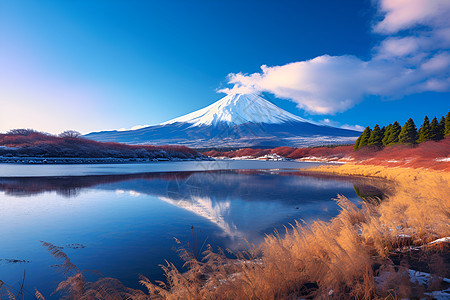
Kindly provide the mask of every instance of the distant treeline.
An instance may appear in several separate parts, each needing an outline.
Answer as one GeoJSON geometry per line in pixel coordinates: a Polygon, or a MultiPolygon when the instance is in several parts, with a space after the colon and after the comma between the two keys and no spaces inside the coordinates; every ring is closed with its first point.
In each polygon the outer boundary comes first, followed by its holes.
{"type": "Polygon", "coordinates": [[[373,129],[366,127],[355,143],[353,149],[355,151],[367,146],[382,148],[386,146],[401,144],[413,145],[427,141],[438,141],[449,135],[450,135],[450,110],[446,117],[442,116],[439,122],[435,116],[430,122],[428,117],[426,115],[419,130],[418,131],[413,120],[410,117],[401,128],[400,124],[397,121],[381,128],[376,124],[373,129]]]}
{"type": "Polygon", "coordinates": [[[99,142],[83,138],[80,133],[73,131],[66,131],[58,135],[58,136],[43,132],[39,132],[31,129],[15,129],[4,134],[0,134],[0,156],[9,157],[52,157],[89,158],[137,158],[148,159],[169,158],[192,159],[202,157],[202,155],[194,150],[184,146],[179,146],[165,145],[161,146],[143,145],[131,145],[109,142],[110,143],[99,142]]]}

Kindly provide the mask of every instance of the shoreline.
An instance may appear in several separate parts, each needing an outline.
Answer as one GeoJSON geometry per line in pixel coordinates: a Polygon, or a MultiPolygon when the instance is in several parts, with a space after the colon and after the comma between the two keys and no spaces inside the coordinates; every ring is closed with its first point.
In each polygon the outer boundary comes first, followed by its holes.
{"type": "Polygon", "coordinates": [[[8,157],[0,156],[0,163],[11,164],[27,164],[31,165],[36,164],[101,164],[107,163],[108,164],[146,163],[169,161],[246,161],[261,161],[276,162],[280,161],[293,162],[309,162],[333,164],[344,164],[351,161],[341,160],[333,158],[328,158],[308,157],[300,159],[292,159],[281,157],[272,158],[260,157],[255,158],[253,157],[239,157],[235,158],[221,157],[210,157],[186,158],[152,158],[154,159],[146,158],[115,158],[111,157],[105,158],[71,157],[35,157],[31,156],[15,157],[8,157]]]}
{"type": "Polygon", "coordinates": [[[117,164],[140,163],[148,163],[168,161],[211,161],[213,160],[207,157],[191,158],[156,158],[152,159],[146,158],[100,158],[66,157],[0,157],[0,163],[9,164],[33,165],[60,164],[81,164],[79,165],[88,164],[117,164]]]}
{"type": "Polygon", "coordinates": [[[393,195],[380,202],[365,202],[360,209],[340,194],[337,200],[342,212],[329,222],[316,222],[310,225],[298,223],[286,230],[286,236],[269,235],[259,247],[237,254],[240,260],[230,260],[211,250],[205,262],[189,259],[185,262],[193,267],[183,274],[169,265],[164,269],[169,281],[178,281],[174,286],[161,287],[144,278],[141,283],[147,287],[149,295],[164,295],[166,299],[178,295],[189,295],[193,288],[207,298],[246,298],[293,298],[328,298],[332,295],[338,298],[382,299],[395,298],[427,298],[446,299],[450,294],[450,198],[450,172],[420,168],[392,167],[352,163],[341,165],[324,165],[304,170],[311,173],[386,179],[396,184],[393,195]],[[215,268],[218,261],[223,264],[223,268],[215,268]],[[195,282],[195,286],[186,285],[182,282],[195,282]],[[195,280],[204,275],[205,281],[195,280]]]}
{"type": "Polygon", "coordinates": [[[239,161],[195,160],[170,160],[168,161],[161,161],[114,163],[95,163],[49,164],[5,163],[7,164],[0,164],[0,177],[60,177],[98,175],[113,175],[147,173],[164,172],[204,171],[234,170],[241,169],[247,170],[264,169],[287,169],[292,170],[308,168],[315,165],[319,165],[318,163],[306,162],[284,161],[280,162],[272,161],[239,161]]]}
{"type": "Polygon", "coordinates": [[[414,167],[394,166],[396,167],[389,166],[365,164],[351,163],[347,163],[343,164],[330,164],[313,167],[306,170],[315,173],[322,173],[347,176],[359,176],[371,178],[379,178],[389,180],[394,182],[404,180],[418,181],[423,180],[428,176],[436,176],[440,177],[442,181],[450,184],[450,171],[445,169],[441,170],[422,168],[424,167],[412,168],[414,167]]]}

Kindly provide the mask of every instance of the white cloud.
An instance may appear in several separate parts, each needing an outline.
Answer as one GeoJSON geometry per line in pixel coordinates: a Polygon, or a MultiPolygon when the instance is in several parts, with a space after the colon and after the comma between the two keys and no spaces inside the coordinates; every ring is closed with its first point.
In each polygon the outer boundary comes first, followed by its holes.
{"type": "Polygon", "coordinates": [[[351,125],[345,124],[341,126],[340,127],[340,128],[352,130],[358,131],[362,132],[364,129],[364,127],[359,125],[351,125]]]}
{"type": "Polygon", "coordinates": [[[435,55],[426,61],[421,65],[421,69],[425,71],[426,72],[441,72],[447,70],[450,66],[450,53],[448,52],[442,52],[444,53],[439,53],[435,55]]]}
{"type": "Polygon", "coordinates": [[[378,3],[379,11],[384,14],[384,18],[380,22],[375,25],[374,30],[379,33],[390,34],[396,33],[399,31],[409,29],[418,25],[427,26],[434,28],[443,27],[448,27],[450,23],[449,13],[450,9],[450,1],[446,0],[380,0],[378,3]]]}
{"type": "Polygon", "coordinates": [[[144,128],[151,126],[152,125],[137,125],[130,128],[131,129],[123,128],[117,129],[117,131],[123,131],[136,130],[144,128]]]}
{"type": "MultiPolygon", "coordinates": [[[[220,90],[220,92],[233,93],[238,93],[243,90],[256,92],[261,91],[273,93],[278,97],[295,101],[299,107],[312,113],[323,114],[331,114],[347,110],[360,101],[366,95],[375,95],[396,97],[402,94],[425,91],[441,91],[447,88],[444,83],[449,74],[447,69],[443,70],[432,61],[428,60],[424,62],[425,71],[415,66],[405,66],[402,60],[391,60],[373,59],[369,61],[364,61],[354,56],[333,56],[323,55],[310,60],[292,63],[286,65],[270,67],[262,66],[262,72],[248,75],[240,73],[229,75],[229,83],[234,84],[233,88],[220,90]],[[430,81],[442,83],[440,84],[425,84],[430,81]]],[[[450,53],[446,52],[435,58],[434,61],[444,61],[450,53]]]]}
{"type": "Polygon", "coordinates": [[[368,95],[375,95],[393,98],[408,94],[426,91],[434,91],[441,92],[450,90],[450,16],[450,0],[380,0],[377,5],[384,18],[373,27],[376,33],[388,34],[383,41],[373,49],[372,59],[365,60],[349,55],[338,56],[322,55],[310,60],[295,62],[280,66],[261,66],[261,72],[250,74],[237,73],[228,75],[228,81],[233,87],[219,90],[219,92],[232,93],[269,92],[280,98],[290,99],[297,103],[298,107],[311,113],[322,114],[332,114],[350,109],[368,95]],[[408,29],[416,29],[411,34],[404,31],[408,29]]]}
{"type": "Polygon", "coordinates": [[[151,126],[152,125],[138,125],[134,126],[130,129],[132,130],[136,130],[144,128],[151,126]]]}
{"type": "Polygon", "coordinates": [[[339,127],[345,129],[354,130],[362,132],[364,129],[364,127],[359,125],[352,125],[346,124],[342,125],[338,122],[326,118],[321,121],[317,122],[320,124],[335,127],[339,127]]]}
{"type": "Polygon", "coordinates": [[[415,54],[423,45],[425,41],[416,37],[406,36],[408,37],[394,37],[385,39],[381,43],[377,48],[377,58],[385,58],[390,59],[388,58],[402,57],[409,56],[415,54]]]}

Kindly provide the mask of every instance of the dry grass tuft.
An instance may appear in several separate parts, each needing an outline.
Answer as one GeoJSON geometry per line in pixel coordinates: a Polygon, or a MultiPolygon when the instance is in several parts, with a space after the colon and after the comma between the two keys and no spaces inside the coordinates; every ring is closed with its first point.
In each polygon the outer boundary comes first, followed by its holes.
{"type": "Polygon", "coordinates": [[[36,288],[35,297],[36,299],[39,300],[45,300],[45,298],[36,288]]]}

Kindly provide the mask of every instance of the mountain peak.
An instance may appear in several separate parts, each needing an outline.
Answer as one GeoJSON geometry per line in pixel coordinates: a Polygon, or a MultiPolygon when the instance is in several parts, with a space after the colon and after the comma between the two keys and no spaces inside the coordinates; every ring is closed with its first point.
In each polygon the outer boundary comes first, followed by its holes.
{"type": "Polygon", "coordinates": [[[257,123],[278,124],[288,122],[308,122],[307,120],[292,114],[282,109],[256,94],[229,94],[212,104],[202,109],[195,111],[184,116],[173,119],[163,123],[160,125],[165,125],[177,123],[189,123],[193,126],[216,125],[222,122],[230,124],[238,125],[246,123],[257,123]]]}

